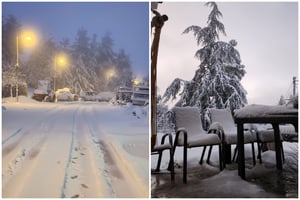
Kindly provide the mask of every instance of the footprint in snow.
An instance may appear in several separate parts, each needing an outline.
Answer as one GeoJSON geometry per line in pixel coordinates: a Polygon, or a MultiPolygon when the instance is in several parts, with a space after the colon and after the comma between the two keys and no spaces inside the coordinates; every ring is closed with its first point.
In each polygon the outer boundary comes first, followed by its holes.
{"type": "Polygon", "coordinates": [[[76,175],[74,176],[72,176],[71,179],[75,179],[79,177],[76,175]]]}
{"type": "Polygon", "coordinates": [[[71,197],[72,198],[79,198],[79,195],[77,194],[71,197]]]}

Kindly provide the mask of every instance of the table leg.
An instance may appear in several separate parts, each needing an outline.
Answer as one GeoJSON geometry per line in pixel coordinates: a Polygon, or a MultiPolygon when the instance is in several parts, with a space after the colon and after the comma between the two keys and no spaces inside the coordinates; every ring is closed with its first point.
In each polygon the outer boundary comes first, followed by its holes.
{"type": "Polygon", "coordinates": [[[283,170],[282,169],[282,159],[281,154],[280,135],[279,124],[272,124],[274,131],[275,148],[276,156],[276,163],[277,169],[283,170]]]}
{"type": "Polygon", "coordinates": [[[238,156],[238,175],[243,179],[245,179],[245,163],[244,146],[244,135],[243,131],[244,131],[243,127],[243,123],[238,123],[237,126],[237,138],[238,156]]]}

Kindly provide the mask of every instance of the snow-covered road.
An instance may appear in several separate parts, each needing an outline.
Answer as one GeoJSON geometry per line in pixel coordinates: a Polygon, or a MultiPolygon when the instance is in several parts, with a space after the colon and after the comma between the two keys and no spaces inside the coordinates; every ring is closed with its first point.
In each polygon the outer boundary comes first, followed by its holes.
{"type": "Polygon", "coordinates": [[[28,101],[17,103],[4,101],[2,109],[2,197],[9,197],[126,197],[148,197],[149,168],[148,161],[149,156],[148,118],[148,107],[120,106],[114,106],[107,103],[89,102],[43,103],[28,101]]]}

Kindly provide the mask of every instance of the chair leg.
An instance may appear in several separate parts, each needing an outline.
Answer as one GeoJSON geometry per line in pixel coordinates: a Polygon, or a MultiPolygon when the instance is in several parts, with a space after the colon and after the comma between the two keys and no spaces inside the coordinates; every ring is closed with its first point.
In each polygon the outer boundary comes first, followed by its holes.
{"type": "Polygon", "coordinates": [[[223,143],[223,147],[222,147],[224,151],[224,155],[223,159],[224,163],[229,164],[232,162],[231,157],[231,144],[229,144],[223,143]]]}
{"type": "Polygon", "coordinates": [[[260,143],[261,142],[257,141],[258,154],[258,158],[261,165],[262,163],[261,149],[260,143]]]}
{"type": "Polygon", "coordinates": [[[234,150],[234,154],[232,160],[232,162],[235,162],[235,157],[237,161],[237,145],[234,150]]]}
{"type": "Polygon", "coordinates": [[[219,163],[220,171],[224,170],[223,169],[223,165],[222,152],[222,146],[223,145],[219,144],[219,163]]]}
{"type": "Polygon", "coordinates": [[[170,160],[168,168],[169,171],[170,169],[171,175],[171,181],[174,181],[175,179],[174,164],[174,162],[173,151],[171,147],[170,152],[170,160]]]}
{"type": "Polygon", "coordinates": [[[254,142],[251,143],[252,150],[253,164],[254,167],[256,165],[256,161],[255,154],[254,142]]]}
{"type": "Polygon", "coordinates": [[[212,151],[213,145],[210,145],[210,146],[207,159],[207,162],[209,165],[211,153],[212,151]]]}
{"type": "Polygon", "coordinates": [[[163,152],[161,151],[159,151],[159,154],[157,164],[156,171],[160,171],[160,168],[162,156],[163,152]]]}
{"type": "Polygon", "coordinates": [[[282,161],[285,162],[285,158],[284,153],[282,141],[280,143],[282,156],[282,161]]]}
{"type": "Polygon", "coordinates": [[[202,165],[204,156],[205,155],[206,147],[207,146],[204,146],[202,152],[201,158],[199,162],[200,165],[202,165]]]}
{"type": "Polygon", "coordinates": [[[184,159],[183,163],[184,161],[183,168],[183,182],[186,183],[187,183],[187,146],[184,146],[183,151],[183,159],[184,157],[183,161],[184,159]]]}
{"type": "Polygon", "coordinates": [[[226,144],[227,143],[222,143],[221,145],[221,149],[222,157],[221,155],[222,159],[222,168],[225,169],[226,167],[226,151],[224,147],[226,144]]]}

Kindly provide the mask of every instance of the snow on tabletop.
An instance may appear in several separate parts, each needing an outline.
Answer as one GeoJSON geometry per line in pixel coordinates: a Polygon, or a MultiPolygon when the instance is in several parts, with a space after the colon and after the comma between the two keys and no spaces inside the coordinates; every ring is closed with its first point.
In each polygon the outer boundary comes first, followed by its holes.
{"type": "Polygon", "coordinates": [[[290,113],[292,114],[296,112],[298,112],[298,110],[296,109],[284,106],[274,106],[260,105],[252,104],[240,109],[235,111],[235,117],[240,118],[262,117],[268,116],[274,114],[290,113]]]}

